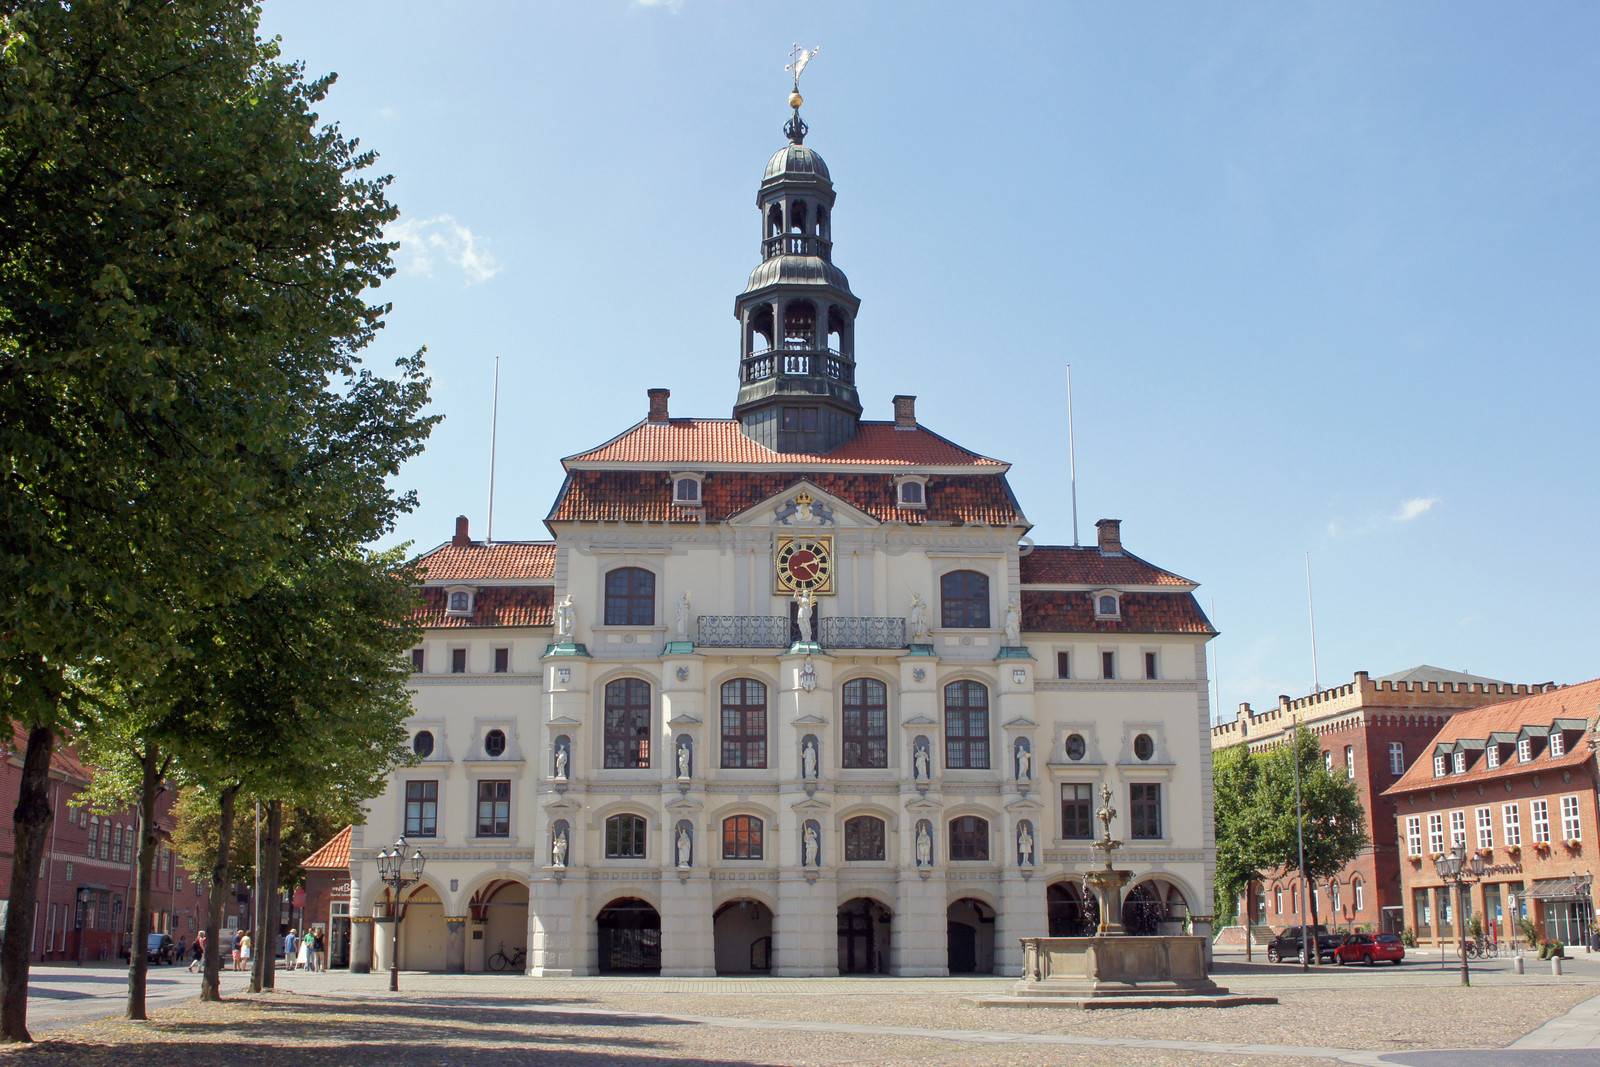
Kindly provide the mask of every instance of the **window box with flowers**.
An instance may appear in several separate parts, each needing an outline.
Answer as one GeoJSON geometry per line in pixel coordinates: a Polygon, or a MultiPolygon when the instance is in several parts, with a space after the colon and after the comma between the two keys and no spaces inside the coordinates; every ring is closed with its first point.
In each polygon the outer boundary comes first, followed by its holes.
{"type": "Polygon", "coordinates": [[[1510,844],[1504,847],[1509,856],[1515,857],[1520,856],[1521,850],[1521,846],[1518,844],[1510,844]]]}
{"type": "Polygon", "coordinates": [[[1492,847],[1480,847],[1476,850],[1478,855],[1485,857],[1486,859],[1492,857],[1494,851],[1492,847]]]}
{"type": "Polygon", "coordinates": [[[1434,852],[1431,857],[1434,863],[1438,863],[1445,855],[1441,852],[1434,852]]]}
{"type": "Polygon", "coordinates": [[[1581,847],[1581,840],[1576,838],[1566,838],[1563,843],[1565,848],[1571,851],[1578,851],[1581,847]]]}
{"type": "Polygon", "coordinates": [[[1535,851],[1543,855],[1549,853],[1551,847],[1549,842],[1545,841],[1536,841],[1533,846],[1535,851]]]}

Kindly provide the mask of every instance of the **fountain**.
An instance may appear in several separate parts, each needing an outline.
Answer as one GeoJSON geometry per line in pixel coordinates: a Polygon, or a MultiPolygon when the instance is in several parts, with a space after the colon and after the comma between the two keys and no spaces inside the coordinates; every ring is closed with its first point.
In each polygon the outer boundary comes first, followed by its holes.
{"type": "Polygon", "coordinates": [[[1092,846],[1102,853],[1103,866],[1085,873],[1085,881],[1096,894],[1099,915],[1095,933],[1087,937],[1027,937],[1020,939],[1024,956],[1024,975],[1011,994],[976,998],[972,1001],[981,1006],[1049,1006],[1091,1008],[1168,1007],[1224,1007],[1251,1004],[1276,1004],[1273,996],[1235,994],[1213,982],[1207,974],[1205,937],[1189,935],[1129,936],[1121,924],[1122,890],[1133,872],[1114,868],[1114,854],[1124,843],[1111,837],[1110,825],[1116,815],[1109,786],[1103,785],[1098,819],[1103,825],[1103,835],[1092,846]]]}

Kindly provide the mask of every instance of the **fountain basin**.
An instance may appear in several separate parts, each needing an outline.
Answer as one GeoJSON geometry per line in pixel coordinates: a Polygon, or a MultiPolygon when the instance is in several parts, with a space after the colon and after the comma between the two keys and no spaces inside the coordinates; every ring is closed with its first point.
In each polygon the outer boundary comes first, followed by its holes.
{"type": "Polygon", "coordinates": [[[1010,994],[973,999],[979,1006],[1048,1006],[1090,1008],[1169,1007],[1223,1007],[1250,1004],[1276,1004],[1277,998],[1266,995],[1235,994],[1211,981],[1206,970],[1205,937],[1184,935],[1154,936],[1099,935],[1086,937],[1033,937],[1020,939],[1024,955],[1024,975],[1010,994]]]}

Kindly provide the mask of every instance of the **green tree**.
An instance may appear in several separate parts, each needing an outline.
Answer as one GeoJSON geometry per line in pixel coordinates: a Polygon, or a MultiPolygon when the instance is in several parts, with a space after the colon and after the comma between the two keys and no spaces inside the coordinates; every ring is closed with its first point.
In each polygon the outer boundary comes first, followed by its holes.
{"type": "Polygon", "coordinates": [[[1238,896],[1257,875],[1253,847],[1250,811],[1257,782],[1259,764],[1246,745],[1236,745],[1213,753],[1214,822],[1216,849],[1214,904],[1218,925],[1226,925],[1234,917],[1238,896]]]}

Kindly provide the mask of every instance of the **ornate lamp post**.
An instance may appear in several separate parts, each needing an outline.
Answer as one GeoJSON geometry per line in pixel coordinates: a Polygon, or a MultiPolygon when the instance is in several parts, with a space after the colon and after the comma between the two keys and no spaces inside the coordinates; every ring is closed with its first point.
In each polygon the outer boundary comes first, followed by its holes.
{"type": "Polygon", "coordinates": [[[414,850],[408,860],[406,853],[409,846],[402,835],[390,849],[380,851],[376,858],[380,880],[392,890],[392,901],[390,990],[398,992],[398,937],[403,911],[400,905],[401,893],[405,887],[419,881],[425,865],[425,859],[419,848],[414,850]],[[411,875],[407,878],[407,866],[411,875]]]}
{"type": "Polygon", "coordinates": [[[1454,885],[1457,904],[1456,919],[1461,985],[1470,986],[1469,966],[1466,945],[1466,923],[1465,888],[1468,880],[1481,878],[1484,872],[1484,863],[1481,855],[1474,854],[1469,862],[1466,856],[1466,846],[1464,842],[1457,842],[1448,854],[1439,857],[1435,862],[1437,871],[1442,880],[1454,885]]]}

